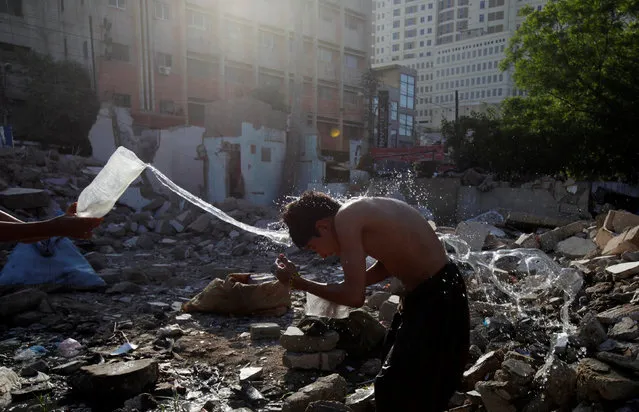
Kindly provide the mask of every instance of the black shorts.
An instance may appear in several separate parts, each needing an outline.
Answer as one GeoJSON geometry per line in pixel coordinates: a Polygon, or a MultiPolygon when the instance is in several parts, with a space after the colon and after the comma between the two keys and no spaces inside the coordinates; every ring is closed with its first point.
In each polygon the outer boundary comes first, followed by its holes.
{"type": "Polygon", "coordinates": [[[376,412],[405,412],[418,411],[439,412],[447,409],[448,401],[460,384],[468,357],[470,324],[468,302],[464,280],[455,264],[449,263],[438,273],[425,281],[403,298],[401,310],[394,317],[385,342],[386,358],[384,364],[375,381],[376,412]]]}

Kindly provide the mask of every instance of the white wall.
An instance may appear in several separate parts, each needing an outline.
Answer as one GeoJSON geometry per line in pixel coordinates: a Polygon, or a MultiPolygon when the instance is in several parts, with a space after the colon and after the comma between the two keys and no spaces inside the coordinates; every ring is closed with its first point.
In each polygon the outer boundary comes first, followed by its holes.
{"type": "Polygon", "coordinates": [[[263,127],[255,129],[251,123],[243,122],[241,135],[237,137],[205,137],[204,144],[209,159],[208,188],[209,201],[220,202],[228,197],[227,178],[228,154],[221,150],[224,142],[240,145],[240,153],[241,171],[244,181],[244,187],[245,199],[257,205],[272,205],[278,196],[282,177],[286,147],[285,131],[276,130],[263,127]],[[270,161],[262,161],[262,148],[271,149],[270,161]],[[251,153],[251,145],[255,146],[255,153],[251,153]]]}

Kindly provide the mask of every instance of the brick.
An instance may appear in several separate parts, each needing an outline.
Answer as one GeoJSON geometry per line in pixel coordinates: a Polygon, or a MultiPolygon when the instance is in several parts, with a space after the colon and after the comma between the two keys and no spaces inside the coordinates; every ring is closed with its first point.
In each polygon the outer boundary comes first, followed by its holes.
{"type": "Polygon", "coordinates": [[[292,369],[313,370],[332,371],[343,362],[346,356],[346,352],[344,350],[336,349],[334,350],[325,352],[309,353],[294,352],[288,351],[283,355],[283,362],[285,366],[292,369]]]}
{"type": "Polygon", "coordinates": [[[275,323],[255,323],[250,326],[251,340],[270,339],[279,339],[281,334],[280,326],[275,323]]]}

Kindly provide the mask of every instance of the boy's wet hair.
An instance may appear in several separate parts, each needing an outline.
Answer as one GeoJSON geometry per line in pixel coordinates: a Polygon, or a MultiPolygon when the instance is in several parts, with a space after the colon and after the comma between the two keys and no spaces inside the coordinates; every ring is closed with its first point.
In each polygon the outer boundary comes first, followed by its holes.
{"type": "Polygon", "coordinates": [[[284,208],[281,216],[283,221],[287,226],[292,240],[295,245],[300,248],[305,248],[313,236],[320,236],[315,226],[316,222],[322,219],[335,216],[341,206],[341,204],[325,193],[314,191],[305,191],[300,198],[287,204],[284,208]]]}

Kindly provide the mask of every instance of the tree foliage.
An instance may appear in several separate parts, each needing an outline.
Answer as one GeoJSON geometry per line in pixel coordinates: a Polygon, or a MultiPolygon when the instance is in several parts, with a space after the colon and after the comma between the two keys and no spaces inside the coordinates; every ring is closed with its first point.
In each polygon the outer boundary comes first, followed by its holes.
{"type": "Polygon", "coordinates": [[[50,56],[30,52],[17,55],[17,69],[24,80],[23,90],[26,94],[25,102],[15,113],[15,133],[29,140],[39,142],[45,146],[50,144],[59,145],[86,155],[91,155],[91,146],[88,138],[89,132],[96,120],[100,108],[100,104],[95,92],[92,88],[90,76],[87,70],[77,62],[64,60],[56,61],[50,56]]]}
{"type": "Polygon", "coordinates": [[[522,9],[526,19],[510,41],[501,69],[514,68],[514,79],[517,86],[527,92],[527,97],[507,99],[502,106],[502,126],[506,134],[516,133],[517,146],[539,150],[538,162],[549,160],[551,164],[546,169],[564,170],[583,178],[620,178],[637,181],[639,164],[636,160],[639,149],[639,141],[633,117],[639,112],[639,13],[639,3],[635,0],[559,0],[548,2],[540,12],[528,7],[522,9]],[[555,154],[549,158],[540,155],[549,151],[555,154]]]}

